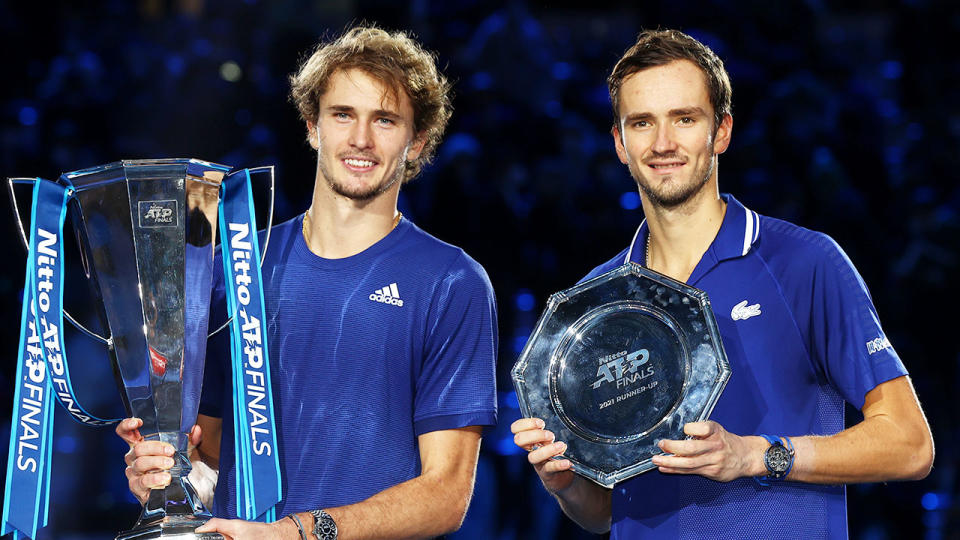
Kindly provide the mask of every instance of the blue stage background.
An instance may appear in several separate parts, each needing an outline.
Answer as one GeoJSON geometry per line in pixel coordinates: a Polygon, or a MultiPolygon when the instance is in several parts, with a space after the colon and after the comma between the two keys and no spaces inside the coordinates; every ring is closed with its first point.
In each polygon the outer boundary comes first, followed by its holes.
{"type": "MultiPolygon", "coordinates": [[[[439,238],[461,246],[486,267],[499,297],[501,346],[499,361],[500,426],[485,434],[474,501],[459,538],[592,538],[562,516],[510,439],[509,424],[520,415],[508,373],[551,292],[564,289],[625,246],[642,218],[635,186],[613,151],[605,77],[641,28],[677,27],[708,43],[726,62],[734,87],[734,142],[720,161],[720,185],[754,210],[830,234],[844,247],[867,281],[890,339],[906,363],[933,428],[939,453],[932,474],[922,482],[850,486],[850,537],[857,539],[960,537],[957,465],[960,412],[956,403],[960,361],[956,325],[960,184],[955,180],[960,146],[960,63],[956,54],[960,10],[951,3],[920,0],[830,3],[819,0],[776,2],[673,1],[660,3],[444,2],[439,0],[290,2],[206,0],[112,0],[99,3],[0,1],[3,83],[0,87],[0,176],[58,177],[59,173],[122,159],[154,157],[194,157],[237,166],[277,165],[277,221],[302,212],[308,204],[316,161],[294,109],[286,100],[286,77],[321,34],[336,34],[352,21],[372,21],[390,29],[409,29],[438,54],[447,75],[455,81],[455,113],[434,164],[401,192],[401,211],[439,238]]],[[[139,508],[126,489],[122,458],[127,446],[109,431],[79,427],[60,410],[57,415],[51,524],[39,538],[106,539],[135,522],[139,508]]],[[[8,305],[0,314],[0,449],[7,450],[24,256],[11,218],[0,224],[6,254],[0,264],[0,293],[8,305]]],[[[104,349],[73,331],[67,342],[84,397],[95,413],[123,414],[104,349]]],[[[70,290],[66,305],[86,321],[86,291],[70,290]]],[[[0,214],[11,214],[5,199],[0,214]]]]}

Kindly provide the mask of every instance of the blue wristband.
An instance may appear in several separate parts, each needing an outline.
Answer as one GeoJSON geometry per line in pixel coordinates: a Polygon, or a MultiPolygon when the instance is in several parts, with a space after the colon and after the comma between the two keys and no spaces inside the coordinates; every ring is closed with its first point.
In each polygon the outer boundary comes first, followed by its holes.
{"type": "MultiPolygon", "coordinates": [[[[764,434],[759,435],[769,442],[771,446],[782,446],[788,451],[789,459],[786,470],[780,475],[771,475],[768,466],[768,474],[761,477],[753,477],[761,486],[769,486],[771,481],[783,479],[790,474],[794,462],[795,452],[793,444],[789,437],[775,437],[764,434]],[[780,440],[786,441],[786,445],[780,440]]],[[[765,452],[764,457],[764,463],[767,467],[765,452]]]]}

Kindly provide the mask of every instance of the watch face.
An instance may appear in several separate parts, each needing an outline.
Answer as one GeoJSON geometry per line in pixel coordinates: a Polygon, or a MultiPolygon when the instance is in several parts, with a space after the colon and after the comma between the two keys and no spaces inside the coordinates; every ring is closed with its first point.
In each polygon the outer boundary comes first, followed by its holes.
{"type": "Polygon", "coordinates": [[[780,477],[785,474],[789,467],[792,457],[790,451],[780,444],[774,444],[769,447],[764,455],[765,464],[771,476],[780,477]]]}
{"type": "Polygon", "coordinates": [[[316,519],[313,531],[313,535],[320,540],[336,540],[338,536],[338,532],[336,524],[332,517],[323,510],[313,510],[310,512],[316,519]]]}

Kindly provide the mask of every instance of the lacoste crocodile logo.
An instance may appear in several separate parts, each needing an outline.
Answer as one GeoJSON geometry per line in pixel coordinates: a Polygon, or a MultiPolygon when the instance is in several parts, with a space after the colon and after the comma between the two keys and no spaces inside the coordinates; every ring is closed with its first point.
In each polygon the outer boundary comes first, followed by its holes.
{"type": "Polygon", "coordinates": [[[731,311],[731,317],[734,321],[741,320],[745,320],[752,317],[761,315],[760,304],[747,305],[749,301],[744,300],[733,307],[731,311]]]}

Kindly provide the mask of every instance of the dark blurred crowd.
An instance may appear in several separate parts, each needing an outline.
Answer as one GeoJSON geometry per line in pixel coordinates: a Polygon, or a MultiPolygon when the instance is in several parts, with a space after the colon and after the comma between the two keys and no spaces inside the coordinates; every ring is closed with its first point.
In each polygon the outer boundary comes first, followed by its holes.
{"type": "MultiPolygon", "coordinates": [[[[0,2],[3,80],[0,90],[0,176],[56,176],[63,172],[123,159],[154,157],[194,157],[240,167],[277,165],[277,220],[289,218],[306,209],[314,178],[314,157],[287,93],[287,76],[320,36],[336,34],[351,22],[375,22],[389,29],[408,29],[437,54],[447,76],[455,81],[455,113],[433,165],[401,192],[401,210],[423,228],[471,253],[487,269],[497,293],[500,321],[500,427],[485,434],[475,500],[459,538],[588,538],[561,515],[509,438],[509,424],[520,415],[508,374],[550,293],[564,289],[625,246],[642,218],[635,186],[614,153],[605,76],[641,28],[678,27],[709,45],[724,59],[733,83],[734,142],[720,160],[720,186],[756,211],[828,233],[844,247],[870,287],[889,338],[909,368],[939,449],[933,473],[924,482],[849,487],[851,538],[952,538],[960,528],[960,482],[957,477],[960,412],[952,393],[960,384],[960,348],[954,340],[960,248],[960,185],[952,177],[960,147],[960,60],[951,52],[960,29],[960,7],[923,0],[845,3],[842,8],[819,0],[729,3],[712,1],[573,3],[415,0],[411,2],[348,0],[305,2],[201,0],[107,0],[92,6],[71,2],[0,2]]],[[[41,538],[106,538],[133,523],[138,507],[127,493],[121,458],[126,446],[109,431],[81,428],[57,413],[51,524],[41,538]]],[[[0,437],[7,441],[24,260],[12,221],[4,218],[7,249],[0,286],[9,307],[2,312],[4,361],[0,365],[0,437]]],[[[78,334],[66,342],[92,409],[122,414],[103,349],[78,334]]],[[[84,317],[84,297],[68,292],[67,305],[84,317]]]]}

